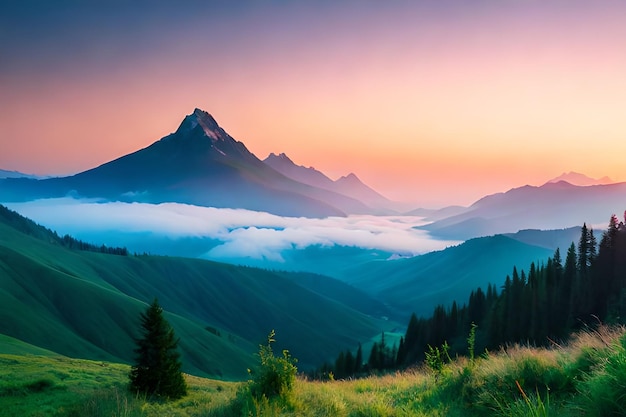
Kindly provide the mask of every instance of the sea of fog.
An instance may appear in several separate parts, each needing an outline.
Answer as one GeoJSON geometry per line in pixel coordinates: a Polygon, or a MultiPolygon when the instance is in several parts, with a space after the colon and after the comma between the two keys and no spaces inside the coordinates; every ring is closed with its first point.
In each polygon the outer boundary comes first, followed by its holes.
{"type": "MultiPolygon", "coordinates": [[[[147,242],[154,241],[166,242],[172,248],[169,254],[199,257],[216,260],[239,258],[262,259],[278,262],[282,261],[281,253],[286,250],[303,249],[312,246],[324,247],[341,246],[383,251],[404,256],[413,256],[455,245],[461,242],[434,239],[426,232],[416,228],[426,223],[423,218],[412,216],[390,216],[352,215],[347,217],[309,218],[284,217],[267,213],[238,209],[214,208],[175,203],[150,204],[138,203],[108,202],[86,199],[59,198],[17,203],[2,203],[9,208],[62,235],[69,234],[84,241],[111,246],[125,246],[132,252],[142,252],[151,247],[147,242]],[[205,242],[186,246],[189,253],[180,253],[176,248],[177,242],[205,242]]],[[[165,249],[157,252],[169,252],[165,249]]]]}

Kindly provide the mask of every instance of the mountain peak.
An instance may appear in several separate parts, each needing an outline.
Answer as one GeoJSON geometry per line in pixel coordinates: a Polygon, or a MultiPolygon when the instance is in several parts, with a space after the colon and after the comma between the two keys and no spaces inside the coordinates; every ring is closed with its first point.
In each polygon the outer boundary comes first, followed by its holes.
{"type": "MultiPolygon", "coordinates": [[[[257,164],[261,162],[245,146],[242,142],[237,141],[232,137],[221,127],[218,124],[211,114],[199,108],[195,108],[191,114],[186,115],[176,131],[160,140],[162,142],[169,143],[176,146],[178,150],[184,151],[187,154],[196,154],[196,157],[204,152],[208,152],[217,158],[227,157],[244,158],[250,163],[257,164]]],[[[171,148],[166,152],[172,152],[171,148]]]]}
{"type": "Polygon", "coordinates": [[[186,116],[181,124],[175,133],[176,134],[186,134],[197,128],[199,126],[202,130],[205,136],[214,141],[223,141],[231,137],[218,125],[218,124],[214,118],[209,113],[198,108],[195,108],[192,114],[186,116]]]}
{"type": "Polygon", "coordinates": [[[337,182],[354,183],[361,183],[360,179],[353,173],[349,173],[349,174],[338,179],[337,182]]]}
{"type": "Polygon", "coordinates": [[[277,154],[273,153],[270,153],[266,159],[265,158],[264,162],[274,162],[289,163],[295,165],[295,163],[284,153],[277,154]]]}
{"type": "Polygon", "coordinates": [[[559,176],[548,181],[548,183],[557,183],[563,181],[567,182],[571,184],[581,186],[585,186],[607,184],[614,183],[610,178],[606,176],[602,178],[596,179],[590,177],[584,174],[572,171],[569,172],[564,172],[559,176]]]}

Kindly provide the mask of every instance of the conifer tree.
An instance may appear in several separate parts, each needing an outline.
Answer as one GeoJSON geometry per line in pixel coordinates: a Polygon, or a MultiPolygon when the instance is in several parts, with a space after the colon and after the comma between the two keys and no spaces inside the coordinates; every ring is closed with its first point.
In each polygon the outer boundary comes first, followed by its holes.
{"type": "Polygon", "coordinates": [[[401,337],[400,340],[395,360],[396,360],[396,367],[400,367],[404,365],[406,358],[406,348],[404,342],[404,337],[401,337]]]}
{"type": "Polygon", "coordinates": [[[370,354],[368,361],[368,363],[370,370],[376,370],[380,369],[379,354],[379,347],[377,342],[374,342],[371,349],[370,354]]]}
{"type": "Polygon", "coordinates": [[[592,305],[590,313],[603,318],[607,311],[607,302],[618,289],[615,285],[620,280],[616,276],[618,261],[618,237],[620,228],[624,225],[620,223],[616,215],[612,215],[607,229],[602,236],[599,246],[599,252],[596,260],[597,268],[596,266],[593,285],[589,289],[591,293],[592,305]]]}
{"type": "Polygon", "coordinates": [[[583,276],[587,274],[588,269],[589,265],[589,240],[590,242],[589,233],[585,222],[581,229],[581,235],[579,240],[577,266],[578,270],[583,276]]]}
{"type": "Polygon", "coordinates": [[[470,322],[479,323],[482,319],[485,314],[486,298],[484,293],[480,287],[476,291],[472,291],[469,298],[468,307],[468,321],[470,322]]]}
{"type": "Polygon", "coordinates": [[[361,370],[363,364],[363,360],[362,349],[361,343],[359,343],[355,359],[354,372],[358,374],[361,370]]]}
{"type": "Polygon", "coordinates": [[[571,300],[572,288],[575,284],[578,272],[577,267],[577,256],[575,244],[572,242],[567,252],[562,277],[559,293],[560,301],[559,311],[560,313],[559,323],[564,323],[569,322],[567,327],[571,327],[573,323],[571,300]]]}
{"type": "Polygon", "coordinates": [[[403,352],[403,358],[404,364],[413,362],[417,359],[417,354],[421,348],[419,344],[420,329],[419,322],[415,313],[412,313],[409,322],[405,335],[404,342],[404,350],[407,352],[403,352]]]}
{"type": "Polygon", "coordinates": [[[588,245],[588,259],[591,265],[594,262],[597,256],[597,241],[594,235],[594,233],[593,228],[590,228],[589,231],[588,236],[589,240],[588,245]]]}
{"type": "Polygon", "coordinates": [[[345,372],[346,376],[350,376],[354,375],[355,371],[355,360],[354,356],[350,350],[349,349],[346,351],[345,358],[345,372]]]}
{"type": "Polygon", "coordinates": [[[335,362],[334,373],[335,378],[340,379],[341,379],[347,376],[346,369],[346,361],[344,351],[340,352],[335,362]]]}
{"type": "Polygon", "coordinates": [[[142,337],[136,340],[137,347],[135,351],[137,355],[136,364],[132,366],[130,373],[130,387],[132,391],[145,394],[150,397],[176,399],[185,396],[187,392],[187,387],[181,369],[180,355],[177,350],[178,341],[172,328],[163,316],[163,311],[156,298],[141,316],[142,337]]]}
{"type": "Polygon", "coordinates": [[[381,341],[378,346],[378,367],[382,370],[386,368],[387,366],[388,349],[387,345],[385,341],[385,337],[384,330],[381,335],[381,341]]]}

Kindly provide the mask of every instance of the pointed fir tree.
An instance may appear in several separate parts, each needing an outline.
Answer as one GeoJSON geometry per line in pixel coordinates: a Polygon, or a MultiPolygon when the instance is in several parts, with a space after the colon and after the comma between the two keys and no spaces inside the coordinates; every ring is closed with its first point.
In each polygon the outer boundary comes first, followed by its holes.
{"type": "Polygon", "coordinates": [[[578,249],[577,268],[581,275],[585,276],[587,273],[589,265],[589,245],[590,241],[589,232],[585,222],[581,229],[581,235],[579,241],[578,249]]]}
{"type": "Polygon", "coordinates": [[[597,241],[594,235],[594,233],[593,228],[589,228],[588,237],[589,238],[588,245],[588,260],[590,264],[593,264],[597,256],[597,241]]]}
{"type": "Polygon", "coordinates": [[[179,399],[187,394],[187,387],[181,369],[180,355],[177,350],[178,341],[172,328],[163,316],[163,311],[156,298],[141,316],[142,337],[136,340],[137,347],[134,351],[137,355],[136,362],[132,367],[130,373],[130,389],[135,392],[154,398],[179,399]]]}
{"type": "Polygon", "coordinates": [[[572,289],[575,284],[578,272],[577,267],[577,254],[575,245],[572,241],[567,253],[563,270],[562,279],[559,291],[559,295],[561,299],[559,311],[560,311],[561,316],[558,321],[565,327],[571,327],[574,323],[575,318],[572,311],[571,300],[572,289]]]}
{"type": "Polygon", "coordinates": [[[355,372],[355,359],[351,351],[347,349],[345,356],[345,372],[346,376],[353,376],[355,372]]]}
{"type": "Polygon", "coordinates": [[[342,379],[346,377],[347,376],[346,371],[346,364],[345,355],[343,351],[341,351],[338,356],[335,362],[334,373],[335,378],[338,379],[342,379]]]}
{"type": "Polygon", "coordinates": [[[404,340],[404,347],[405,353],[403,353],[403,358],[404,364],[415,362],[417,355],[421,348],[419,345],[420,327],[418,319],[415,313],[412,313],[409,322],[405,335],[404,340]]]}
{"type": "Polygon", "coordinates": [[[355,359],[354,372],[356,374],[360,373],[362,369],[363,363],[362,345],[359,342],[355,359]]]}
{"type": "Polygon", "coordinates": [[[378,354],[379,356],[378,361],[378,365],[379,369],[384,370],[387,366],[388,347],[385,341],[385,335],[384,330],[381,335],[381,342],[379,343],[378,350],[378,354]]]}
{"type": "Polygon", "coordinates": [[[402,367],[405,363],[406,359],[406,349],[403,336],[401,336],[395,360],[396,360],[395,366],[398,368],[402,367]]]}
{"type": "Polygon", "coordinates": [[[380,369],[379,354],[379,347],[377,342],[374,342],[371,349],[370,354],[368,361],[368,364],[370,371],[376,370],[380,369]]]}
{"type": "Polygon", "coordinates": [[[615,285],[620,281],[620,277],[617,277],[617,266],[619,262],[618,251],[618,238],[620,229],[624,223],[620,223],[616,215],[612,215],[607,229],[603,234],[600,242],[598,255],[595,261],[595,275],[593,281],[593,285],[589,285],[589,291],[591,295],[592,304],[589,313],[603,318],[606,315],[608,304],[607,302],[620,291],[619,287],[615,285]]]}

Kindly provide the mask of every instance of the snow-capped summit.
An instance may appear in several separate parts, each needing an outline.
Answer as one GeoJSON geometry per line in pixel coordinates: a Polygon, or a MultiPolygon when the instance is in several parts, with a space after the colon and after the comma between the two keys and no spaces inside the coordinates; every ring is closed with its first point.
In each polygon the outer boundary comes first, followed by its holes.
{"type": "Polygon", "coordinates": [[[195,108],[192,114],[186,116],[174,135],[184,135],[190,133],[199,126],[202,130],[205,136],[215,141],[235,140],[223,130],[209,113],[198,108],[195,108]]]}

